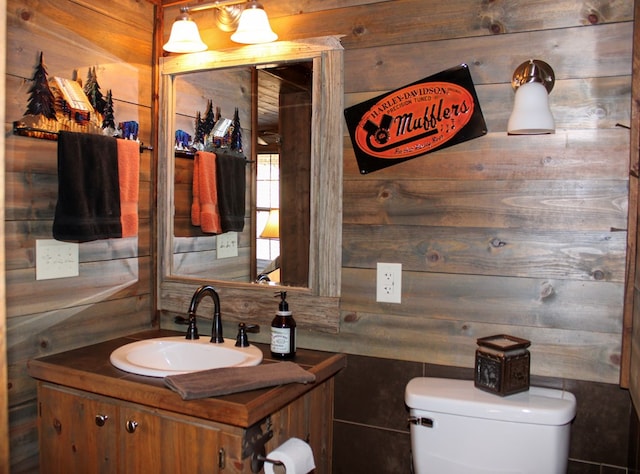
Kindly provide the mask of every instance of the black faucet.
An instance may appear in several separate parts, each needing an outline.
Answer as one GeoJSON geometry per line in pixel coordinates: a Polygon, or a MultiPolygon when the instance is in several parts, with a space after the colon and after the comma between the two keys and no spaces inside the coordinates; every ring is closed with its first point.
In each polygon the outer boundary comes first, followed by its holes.
{"type": "Polygon", "coordinates": [[[210,341],[212,343],[222,343],[224,342],[220,308],[220,302],[218,294],[213,286],[207,285],[203,285],[196,290],[193,296],[189,307],[188,316],[188,327],[186,337],[186,339],[199,339],[196,323],[196,311],[199,304],[203,297],[207,295],[211,296],[214,303],[214,310],[212,326],[212,335],[210,341]]]}

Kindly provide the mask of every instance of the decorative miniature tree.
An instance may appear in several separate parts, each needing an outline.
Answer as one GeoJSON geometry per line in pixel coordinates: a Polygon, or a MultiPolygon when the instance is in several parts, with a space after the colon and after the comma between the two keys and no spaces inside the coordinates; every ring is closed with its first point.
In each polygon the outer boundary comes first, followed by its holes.
{"type": "Polygon", "coordinates": [[[52,120],[57,121],[55,109],[55,98],[49,87],[46,68],[43,61],[43,52],[41,52],[39,63],[34,72],[32,80],[32,85],[29,90],[29,98],[25,115],[42,115],[47,118],[52,120]]]}
{"type": "Polygon", "coordinates": [[[97,113],[104,115],[105,111],[106,103],[97,80],[96,70],[94,66],[93,68],[89,68],[86,82],[83,89],[91,104],[97,113]]]}
{"type": "Polygon", "coordinates": [[[205,135],[203,129],[203,122],[201,118],[201,114],[198,110],[195,121],[195,132],[193,142],[194,145],[199,144],[204,144],[204,137],[205,135]]]}
{"type": "Polygon", "coordinates": [[[235,108],[232,130],[231,135],[231,140],[230,149],[241,153],[243,152],[242,141],[242,133],[240,121],[239,116],[238,108],[235,108]]]}
{"type": "Polygon", "coordinates": [[[110,88],[107,92],[106,104],[104,110],[104,119],[102,123],[102,129],[111,129],[115,130],[116,128],[115,120],[113,112],[113,103],[112,92],[110,88]]]}
{"type": "Polygon", "coordinates": [[[216,122],[213,108],[212,100],[208,100],[207,107],[205,114],[203,122],[203,132],[204,136],[210,135],[214,127],[216,122]]]}

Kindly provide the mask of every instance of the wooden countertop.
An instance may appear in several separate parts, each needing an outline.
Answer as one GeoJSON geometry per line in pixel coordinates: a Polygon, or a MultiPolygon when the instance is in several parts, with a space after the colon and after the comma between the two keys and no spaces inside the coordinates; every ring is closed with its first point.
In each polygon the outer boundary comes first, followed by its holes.
{"type": "MultiPolygon", "coordinates": [[[[205,399],[185,401],[179,395],[164,385],[163,379],[136,375],[122,371],[111,365],[108,358],[113,350],[136,340],[179,335],[183,333],[164,330],[152,330],[29,361],[28,373],[36,379],[147,406],[241,427],[249,427],[285,406],[297,398],[333,376],[346,365],[346,355],[298,348],[294,362],[316,375],[316,382],[312,384],[300,384],[296,383],[205,399]]],[[[263,351],[264,357],[263,363],[275,363],[270,358],[269,346],[264,344],[254,344],[263,351]]]]}

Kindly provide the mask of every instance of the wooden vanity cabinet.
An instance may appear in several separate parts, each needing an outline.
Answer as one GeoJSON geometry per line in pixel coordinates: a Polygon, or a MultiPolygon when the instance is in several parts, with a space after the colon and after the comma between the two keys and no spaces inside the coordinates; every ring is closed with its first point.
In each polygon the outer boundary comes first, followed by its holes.
{"type": "Polygon", "coordinates": [[[38,388],[39,404],[40,472],[44,474],[75,473],[174,473],[187,472],[191,473],[218,472],[219,442],[220,429],[213,423],[194,418],[123,402],[72,389],[40,383],[38,388]]]}
{"type": "MultiPolygon", "coordinates": [[[[28,361],[29,374],[37,380],[40,457],[40,472],[44,474],[143,473],[191,474],[208,473],[231,474],[251,474],[253,453],[260,453],[263,444],[266,454],[292,437],[303,439],[311,445],[316,466],[314,474],[330,474],[332,470],[334,375],[346,365],[345,355],[304,349],[297,350],[296,363],[315,374],[317,382],[310,384],[289,384],[217,397],[186,401],[165,386],[161,379],[134,375],[118,370],[109,363],[109,355],[114,349],[135,340],[176,334],[172,332],[154,330],[28,361]]],[[[266,356],[262,363],[278,363],[269,359],[269,345],[257,344],[266,356]]]]}

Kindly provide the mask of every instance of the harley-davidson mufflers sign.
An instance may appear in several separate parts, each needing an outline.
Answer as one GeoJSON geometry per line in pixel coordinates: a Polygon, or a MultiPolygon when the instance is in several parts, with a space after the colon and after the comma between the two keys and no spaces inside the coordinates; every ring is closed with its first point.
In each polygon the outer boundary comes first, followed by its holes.
{"type": "Polygon", "coordinates": [[[345,109],[344,113],[360,171],[365,174],[481,136],[488,133],[467,64],[462,64],[393,91],[345,109]]]}

